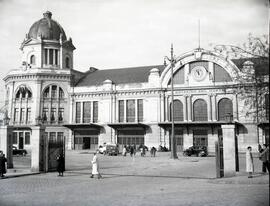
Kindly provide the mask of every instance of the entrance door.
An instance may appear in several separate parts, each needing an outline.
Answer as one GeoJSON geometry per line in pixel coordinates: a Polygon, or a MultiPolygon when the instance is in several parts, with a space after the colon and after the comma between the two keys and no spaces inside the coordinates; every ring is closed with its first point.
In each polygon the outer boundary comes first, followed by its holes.
{"type": "Polygon", "coordinates": [[[90,137],[83,137],[83,149],[90,149],[90,137]]]}
{"type": "Polygon", "coordinates": [[[177,149],[176,151],[178,152],[182,152],[183,150],[183,130],[175,130],[176,147],[177,149]]]}
{"type": "Polygon", "coordinates": [[[94,135],[89,138],[90,142],[90,149],[93,150],[97,150],[98,148],[98,136],[94,135]]]}
{"type": "Polygon", "coordinates": [[[137,149],[140,145],[144,145],[144,130],[118,130],[118,134],[117,143],[119,147],[119,151],[122,151],[123,148],[126,144],[126,146],[131,145],[133,146],[135,144],[137,149]]]}
{"type": "Polygon", "coordinates": [[[24,147],[23,133],[24,132],[19,132],[19,149],[23,149],[24,147]]]}

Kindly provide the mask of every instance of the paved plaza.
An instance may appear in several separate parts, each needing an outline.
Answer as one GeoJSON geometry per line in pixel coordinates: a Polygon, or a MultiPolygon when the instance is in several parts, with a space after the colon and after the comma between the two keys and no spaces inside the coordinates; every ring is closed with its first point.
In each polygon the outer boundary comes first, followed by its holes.
{"type": "Polygon", "coordinates": [[[244,171],[245,164],[243,156],[240,157],[240,171],[236,177],[217,179],[215,177],[215,157],[184,157],[180,155],[178,160],[174,160],[170,159],[170,153],[157,153],[157,157],[152,158],[148,156],[144,157],[136,156],[134,160],[129,156],[124,157],[120,156],[99,156],[103,178],[99,180],[89,178],[91,169],[90,164],[93,153],[86,151],[68,151],[66,154],[66,164],[67,170],[64,177],[58,177],[56,172],[11,178],[0,179],[0,205],[21,205],[25,206],[34,205],[86,205],[101,206],[106,205],[125,206],[146,205],[144,206],[159,205],[169,206],[192,205],[226,205],[261,206],[269,204],[269,176],[261,174],[261,162],[255,157],[256,172],[253,179],[248,179],[244,171]]]}

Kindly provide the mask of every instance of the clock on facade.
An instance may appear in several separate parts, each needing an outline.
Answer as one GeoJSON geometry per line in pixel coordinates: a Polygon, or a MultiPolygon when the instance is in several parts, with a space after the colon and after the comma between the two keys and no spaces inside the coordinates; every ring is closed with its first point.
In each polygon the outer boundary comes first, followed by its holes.
{"type": "Polygon", "coordinates": [[[206,69],[202,66],[197,66],[193,68],[191,72],[192,75],[195,80],[200,81],[201,81],[205,78],[206,74],[206,69]]]}

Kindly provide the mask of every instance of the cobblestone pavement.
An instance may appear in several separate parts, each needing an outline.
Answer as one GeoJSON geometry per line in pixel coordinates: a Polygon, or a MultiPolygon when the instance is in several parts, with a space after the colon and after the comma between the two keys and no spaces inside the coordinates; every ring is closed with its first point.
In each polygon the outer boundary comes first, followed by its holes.
{"type": "MultiPolygon", "coordinates": [[[[137,157],[133,160],[129,157],[108,157],[100,156],[101,171],[104,177],[101,180],[89,178],[90,174],[90,162],[92,154],[72,151],[67,153],[67,170],[64,177],[58,177],[55,172],[51,173],[13,178],[0,180],[0,205],[4,206],[8,205],[12,206],[19,205],[25,206],[36,205],[84,205],[101,206],[105,205],[120,206],[153,206],[160,205],[173,206],[218,205],[223,206],[227,205],[248,206],[261,206],[269,204],[269,176],[260,174],[260,162],[256,160],[258,168],[254,178],[248,179],[243,171],[238,173],[237,177],[218,179],[214,178],[215,174],[212,170],[214,169],[214,158],[181,157],[177,160],[173,160],[169,159],[169,154],[165,153],[156,158],[146,157],[137,157]]],[[[241,160],[240,165],[240,172],[243,165],[241,160]]]]}

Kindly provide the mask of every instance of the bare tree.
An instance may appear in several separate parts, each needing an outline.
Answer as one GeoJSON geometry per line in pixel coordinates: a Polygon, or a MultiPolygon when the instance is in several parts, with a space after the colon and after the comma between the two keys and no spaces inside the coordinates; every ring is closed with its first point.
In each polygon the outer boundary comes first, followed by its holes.
{"type": "Polygon", "coordinates": [[[239,84],[237,86],[236,91],[241,99],[244,103],[246,113],[243,115],[253,117],[254,122],[259,123],[260,121],[264,121],[268,119],[268,116],[269,106],[268,102],[269,92],[269,35],[263,35],[259,37],[255,37],[250,33],[248,36],[247,40],[244,44],[240,46],[236,45],[224,45],[222,44],[214,45],[214,50],[230,59],[239,67],[241,71],[236,80],[239,84]]]}

